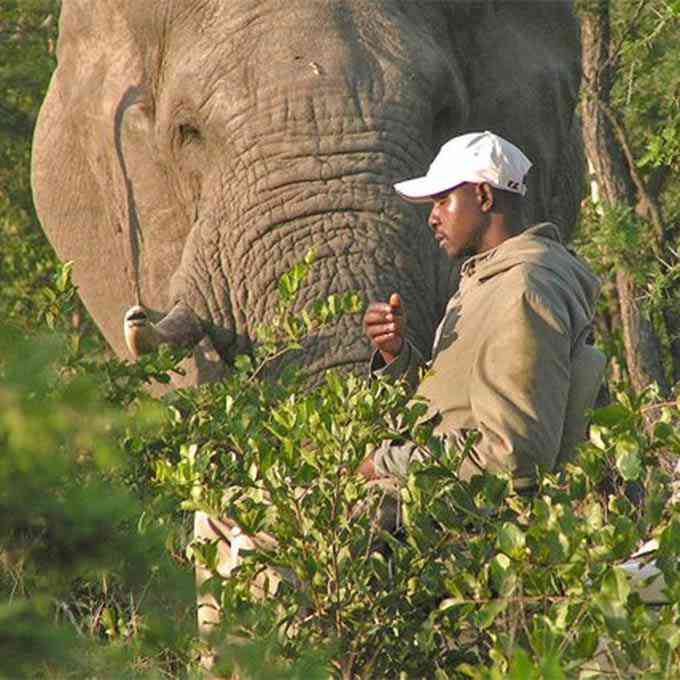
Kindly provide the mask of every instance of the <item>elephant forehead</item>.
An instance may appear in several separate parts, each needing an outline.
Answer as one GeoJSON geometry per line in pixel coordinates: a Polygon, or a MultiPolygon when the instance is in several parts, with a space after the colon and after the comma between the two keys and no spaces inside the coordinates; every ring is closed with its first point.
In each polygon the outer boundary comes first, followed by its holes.
{"type": "Polygon", "coordinates": [[[430,100],[435,92],[461,91],[462,76],[449,44],[448,22],[443,20],[445,8],[454,3],[409,1],[405,3],[351,0],[290,0],[286,3],[245,0],[225,3],[218,0],[171,2],[164,10],[150,8],[144,11],[139,7],[148,3],[133,3],[131,26],[139,44],[145,46],[147,57],[147,73],[155,88],[157,96],[177,94],[194,98],[193,106],[201,107],[215,92],[224,92],[232,103],[268,97],[268,91],[285,88],[288,93],[316,90],[321,85],[336,82],[338,90],[370,92],[376,99],[404,96],[405,91],[430,100]]]}

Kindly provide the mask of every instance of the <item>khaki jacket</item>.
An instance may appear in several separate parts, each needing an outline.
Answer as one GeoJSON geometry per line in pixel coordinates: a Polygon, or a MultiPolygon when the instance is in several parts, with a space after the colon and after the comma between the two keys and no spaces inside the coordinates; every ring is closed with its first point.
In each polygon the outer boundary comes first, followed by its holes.
{"type": "MultiPolygon", "coordinates": [[[[435,338],[429,370],[416,392],[430,402],[429,418],[436,418],[436,433],[444,434],[460,445],[473,430],[480,434],[478,441],[463,462],[460,473],[466,479],[482,470],[511,472],[519,489],[533,485],[537,468],[550,471],[567,460],[586,431],[585,409],[592,407],[604,371],[604,355],[585,343],[590,332],[599,282],[584,263],[562,245],[557,227],[549,222],[532,227],[494,249],[465,261],[462,269],[459,289],[449,302],[435,338]]],[[[395,361],[379,370],[375,356],[371,365],[379,373],[414,379],[424,359],[409,341],[395,361]]]]}

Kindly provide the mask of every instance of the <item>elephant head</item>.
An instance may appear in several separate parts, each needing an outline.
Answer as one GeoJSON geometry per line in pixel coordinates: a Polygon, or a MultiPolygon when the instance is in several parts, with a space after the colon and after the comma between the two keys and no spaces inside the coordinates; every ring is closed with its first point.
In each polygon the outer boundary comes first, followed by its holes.
{"type": "MultiPolygon", "coordinates": [[[[529,179],[532,218],[557,220],[566,231],[575,219],[580,189],[580,171],[573,114],[580,80],[578,29],[569,1],[319,0],[169,0],[165,2],[63,0],[57,68],[39,118],[33,156],[33,188],[39,217],[60,258],[71,260],[84,303],[118,355],[127,355],[121,321],[128,307],[141,302],[169,341],[196,343],[194,381],[206,380],[251,343],[255,328],[270,317],[276,303],[276,280],[313,247],[318,255],[301,304],[334,293],[357,289],[367,299],[383,299],[398,290],[408,310],[411,340],[427,354],[438,319],[456,281],[456,271],[436,247],[422,209],[401,202],[391,188],[393,182],[423,173],[442,141],[467,130],[490,129],[519,145],[536,164],[529,179]]],[[[356,319],[346,318],[311,342],[306,362],[316,369],[365,362],[369,349],[356,319]]]]}

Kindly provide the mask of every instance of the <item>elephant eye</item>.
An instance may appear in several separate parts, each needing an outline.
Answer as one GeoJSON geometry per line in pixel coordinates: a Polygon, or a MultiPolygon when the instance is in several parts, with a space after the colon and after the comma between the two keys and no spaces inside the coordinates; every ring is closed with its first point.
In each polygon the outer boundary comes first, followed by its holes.
{"type": "Polygon", "coordinates": [[[178,126],[178,133],[180,145],[183,146],[195,143],[200,143],[203,138],[199,129],[188,123],[183,123],[178,126]]]}

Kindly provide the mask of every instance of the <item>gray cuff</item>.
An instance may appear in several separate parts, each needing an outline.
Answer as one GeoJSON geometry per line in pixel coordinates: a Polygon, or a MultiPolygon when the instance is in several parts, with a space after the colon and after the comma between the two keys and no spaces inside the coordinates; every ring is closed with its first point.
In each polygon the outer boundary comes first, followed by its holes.
{"type": "Polygon", "coordinates": [[[387,439],[376,449],[373,455],[373,459],[374,467],[378,477],[385,478],[383,477],[395,478],[401,482],[405,482],[408,477],[409,465],[412,460],[422,461],[424,457],[421,449],[414,442],[406,442],[402,444],[397,444],[387,439]]]}
{"type": "Polygon", "coordinates": [[[401,351],[391,363],[387,364],[378,350],[374,351],[371,357],[369,367],[369,377],[375,377],[386,376],[396,380],[405,377],[410,377],[409,374],[413,368],[418,366],[422,361],[420,354],[407,339],[405,339],[401,351]]]}

